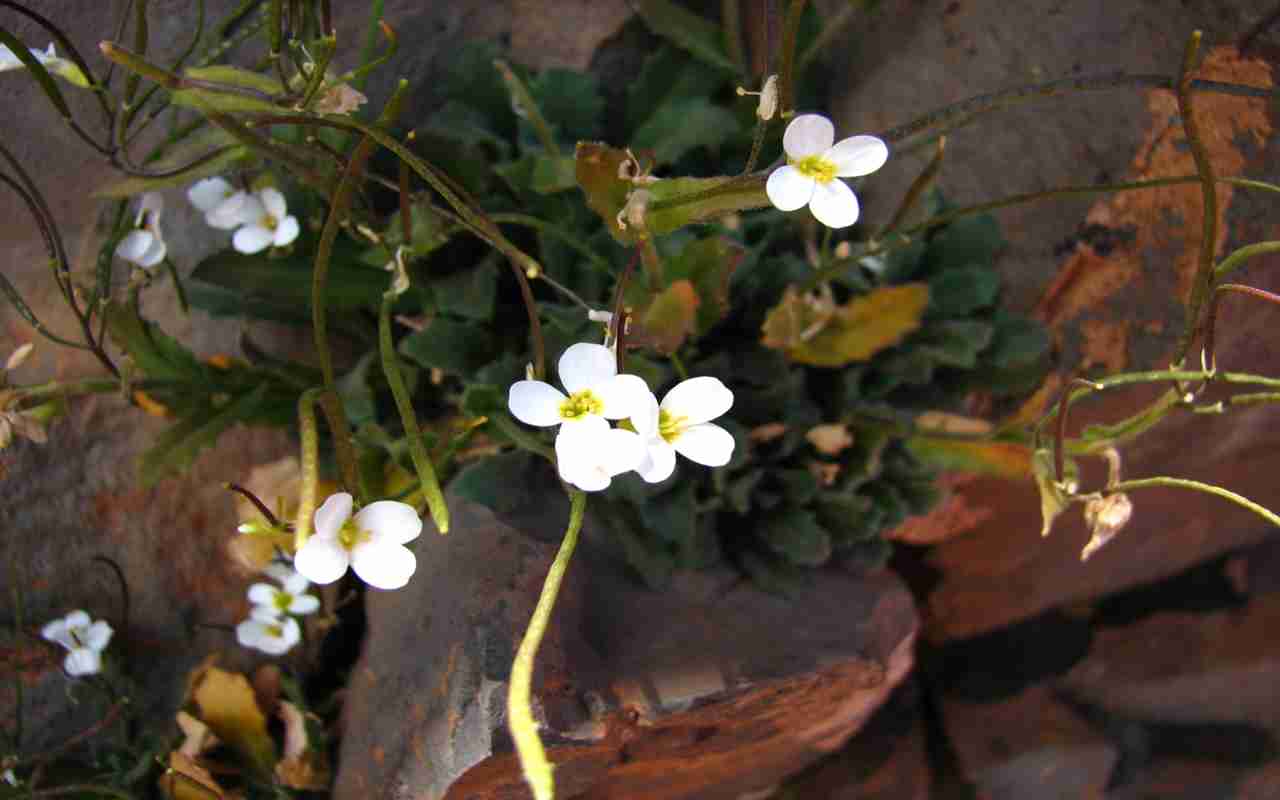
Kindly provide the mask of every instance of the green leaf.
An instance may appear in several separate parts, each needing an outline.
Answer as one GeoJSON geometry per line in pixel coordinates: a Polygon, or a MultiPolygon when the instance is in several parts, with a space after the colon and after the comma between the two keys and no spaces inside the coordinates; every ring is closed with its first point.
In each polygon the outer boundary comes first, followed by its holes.
{"type": "Polygon", "coordinates": [[[829,535],[818,523],[814,513],[791,507],[768,514],[757,526],[757,534],[772,549],[793,563],[806,566],[820,566],[830,558],[832,549],[829,535]]]}
{"type": "Polygon", "coordinates": [[[510,142],[496,131],[484,113],[469,105],[464,100],[450,99],[440,109],[432,114],[420,133],[429,133],[434,136],[468,146],[487,146],[492,148],[499,158],[506,158],[511,152],[510,142]]]}
{"type": "Polygon", "coordinates": [[[242,113],[287,114],[290,109],[278,105],[272,101],[244,94],[201,88],[186,88],[172,91],[170,95],[171,103],[176,106],[195,109],[204,114],[215,112],[234,114],[242,113]]]}
{"type": "Polygon", "coordinates": [[[993,366],[1002,370],[1034,364],[1041,361],[1047,356],[1050,345],[1049,335],[1042,324],[1026,318],[1010,315],[1000,315],[995,319],[996,326],[990,350],[983,358],[993,366]]]}
{"type": "Polygon", "coordinates": [[[200,451],[214,444],[218,436],[229,427],[256,414],[266,400],[269,384],[263,383],[217,410],[209,408],[182,420],[162,433],[152,447],[142,456],[139,475],[143,485],[149,487],[164,477],[184,472],[194,461],[200,451]]]}
{"type": "Polygon", "coordinates": [[[538,499],[533,489],[533,475],[538,466],[533,455],[517,449],[473,462],[462,468],[449,485],[449,493],[483,505],[499,513],[510,513],[538,499]]]}
{"type": "Polygon", "coordinates": [[[677,481],[676,487],[638,506],[640,515],[647,529],[665,541],[681,543],[691,540],[695,535],[695,502],[693,481],[677,481]]]}
{"type": "Polygon", "coordinates": [[[751,578],[753,582],[765,591],[785,597],[801,589],[806,583],[807,574],[793,564],[771,553],[760,552],[753,550],[747,550],[739,554],[738,561],[739,565],[751,578]]]}
{"type": "Polygon", "coordinates": [[[352,427],[357,427],[370,422],[376,422],[376,406],[374,394],[369,382],[371,369],[378,361],[376,351],[370,351],[360,358],[352,369],[335,383],[346,414],[352,427]]]}
{"type": "Polygon", "coordinates": [[[722,33],[719,27],[706,19],[683,8],[670,0],[640,0],[636,7],[643,20],[654,33],[664,38],[708,64],[731,73],[736,72],[737,67],[724,50],[722,33]]]}
{"type": "Polygon", "coordinates": [[[808,504],[818,492],[819,486],[815,477],[806,469],[780,469],[772,472],[771,478],[780,486],[783,495],[790,505],[798,507],[808,504]]]}
{"type": "Polygon", "coordinates": [[[228,65],[212,65],[212,66],[188,68],[184,72],[187,77],[202,81],[247,89],[268,95],[274,95],[280,91],[280,84],[277,79],[263,74],[249,71],[228,65]]]}
{"type": "Polygon", "coordinates": [[[669,584],[676,565],[674,555],[658,539],[644,536],[644,525],[635,506],[624,502],[616,503],[597,503],[595,507],[599,518],[609,530],[611,540],[620,546],[628,564],[637,572],[646,585],[655,590],[661,590],[669,584]]]}
{"type": "Polygon", "coordinates": [[[154,323],[142,320],[131,307],[111,302],[105,310],[109,332],[113,341],[128,354],[137,368],[149,379],[182,382],[207,382],[209,378],[208,368],[189,350],[176,340],[168,336],[154,323]]]}
{"type": "Polygon", "coordinates": [[[484,258],[477,264],[442,276],[433,276],[430,283],[438,309],[470,320],[487,321],[492,319],[498,278],[498,266],[496,256],[491,255],[484,258]]]}
{"type": "Polygon", "coordinates": [[[445,97],[464,103],[481,112],[489,127],[503,135],[514,130],[515,117],[511,107],[508,91],[492,62],[502,54],[496,42],[485,40],[471,40],[461,45],[447,60],[446,73],[442,81],[445,97]]]}
{"type": "Polygon", "coordinates": [[[543,71],[529,83],[529,89],[545,119],[556,127],[560,133],[572,140],[592,138],[600,134],[600,124],[604,111],[604,100],[600,92],[597,78],[592,74],[551,67],[543,71]]]}
{"type": "Polygon", "coordinates": [[[398,348],[403,355],[424,367],[441,369],[447,372],[467,378],[493,359],[496,350],[492,334],[487,327],[438,316],[423,330],[412,334],[402,340],[398,348]]]}
{"type": "Polygon", "coordinates": [[[657,164],[672,164],[689,152],[701,146],[715,151],[738,131],[737,117],[724,108],[713,104],[706,97],[694,97],[676,101],[659,107],[633,135],[631,144],[634,149],[652,149],[657,164]]]}
{"type": "Polygon", "coordinates": [[[629,341],[651,347],[662,353],[674,353],[695,329],[700,299],[692,283],[685,278],[672,283],[664,290],[655,296],[649,306],[642,313],[628,336],[629,341]]]}
{"type": "MultiPolygon", "coordinates": [[[[269,306],[293,307],[300,316],[309,319],[311,303],[311,281],[314,251],[309,241],[298,241],[291,252],[280,255],[261,253],[249,255],[228,249],[217,252],[200,263],[189,278],[189,287],[202,283],[229,290],[246,301],[242,305],[246,311],[250,306],[249,299],[265,302],[269,306]]],[[[338,312],[376,306],[390,283],[390,275],[383,270],[369,267],[361,262],[359,246],[347,237],[339,237],[335,242],[326,282],[326,307],[331,311],[338,312]]],[[[235,313],[224,306],[221,310],[235,313]]]]}
{"type": "Polygon", "coordinates": [[[997,220],[988,214],[958,218],[946,226],[929,240],[927,260],[931,274],[937,274],[947,270],[972,265],[988,266],[994,263],[996,253],[1005,245],[997,220]]]}
{"type": "Polygon", "coordinates": [[[870,499],[864,496],[840,492],[822,492],[814,503],[813,508],[819,525],[828,531],[836,546],[847,546],[855,542],[876,536],[880,530],[879,515],[871,513],[872,505],[870,499]]]}
{"type": "Polygon", "coordinates": [[[876,289],[841,306],[803,296],[790,286],[781,302],[769,312],[764,324],[762,343],[768,347],[784,350],[792,360],[816,366],[841,367],[853,362],[867,360],[882,350],[895,344],[918,327],[929,298],[928,285],[918,283],[876,289]]]}
{"type": "Polygon", "coordinates": [[[968,369],[973,368],[977,363],[979,354],[992,342],[995,327],[988,323],[975,320],[953,320],[929,325],[910,340],[907,347],[926,354],[934,361],[945,366],[968,369]]]}
{"type": "Polygon", "coordinates": [[[1064,463],[1063,484],[1057,483],[1053,454],[1047,449],[1043,448],[1035,451],[1031,460],[1032,469],[1041,501],[1042,523],[1041,536],[1048,536],[1057,517],[1070,506],[1072,495],[1078,485],[1078,468],[1069,458],[1064,463]]]}
{"type": "Polygon", "coordinates": [[[949,269],[937,274],[929,281],[930,297],[929,314],[946,317],[966,317],[995,303],[1000,287],[1000,277],[996,271],[988,267],[971,265],[964,267],[949,269]]]}
{"type": "Polygon", "coordinates": [[[703,68],[695,62],[683,51],[665,44],[647,58],[638,77],[627,86],[626,127],[632,137],[648,119],[668,105],[692,98],[709,98],[726,80],[725,74],[703,68]]]}
{"type": "Polygon", "coordinates": [[[750,471],[741,476],[734,479],[728,486],[724,494],[725,501],[728,508],[740,514],[747,514],[751,510],[753,497],[758,486],[765,474],[763,469],[757,468],[750,471]]]}

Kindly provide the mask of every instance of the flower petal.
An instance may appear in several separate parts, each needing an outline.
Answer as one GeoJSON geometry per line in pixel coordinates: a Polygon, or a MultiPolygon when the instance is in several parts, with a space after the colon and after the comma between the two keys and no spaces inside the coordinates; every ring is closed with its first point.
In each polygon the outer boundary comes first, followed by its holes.
{"type": "Polygon", "coordinates": [[[87,612],[81,609],[77,609],[68,613],[64,619],[68,630],[88,628],[92,622],[91,618],[87,612]]]}
{"type": "Polygon", "coordinates": [[[255,605],[275,608],[276,599],[280,591],[275,587],[269,584],[261,583],[255,583],[249,587],[247,594],[248,600],[255,605]]]}
{"type": "MultiPolygon", "coordinates": [[[[353,498],[349,493],[340,492],[329,496],[315,513],[313,520],[315,535],[324,539],[336,539],[343,524],[350,518],[353,507],[353,498]]],[[[306,574],[295,562],[294,567],[299,573],[306,574]]]]}
{"type": "Polygon", "coordinates": [[[406,585],[416,570],[416,558],[412,551],[402,545],[396,544],[370,542],[354,547],[352,555],[352,568],[360,578],[373,587],[388,590],[398,589],[406,585]]]}
{"type": "Polygon", "coordinates": [[[795,117],[786,129],[783,139],[784,151],[789,159],[796,160],[809,156],[822,154],[831,147],[834,141],[834,127],[830,120],[819,114],[803,114],[795,117]]]}
{"type": "Polygon", "coordinates": [[[167,250],[165,242],[157,235],[153,234],[151,243],[136,261],[141,266],[145,268],[150,268],[160,263],[164,260],[167,250]]]}
{"type": "Polygon", "coordinates": [[[632,416],[638,408],[643,408],[652,393],[643,379],[634,375],[622,374],[603,381],[592,388],[604,405],[602,416],[608,419],[622,419],[632,416]]]}
{"type": "Polygon", "coordinates": [[[709,376],[701,376],[685,380],[673,387],[663,398],[660,408],[672,416],[685,418],[685,426],[692,426],[718,418],[731,408],[734,400],[733,394],[719,379],[709,376]]]}
{"type": "Polygon", "coordinates": [[[259,199],[243,191],[237,191],[206,213],[206,221],[211,227],[227,230],[246,224],[254,223],[263,216],[264,210],[259,199]]]}
{"type": "Polygon", "coordinates": [[[308,588],[310,583],[305,576],[298,573],[294,570],[288,568],[288,574],[283,576],[280,582],[284,591],[292,595],[298,595],[304,593],[308,588]]]}
{"type": "Polygon", "coordinates": [[[634,408],[630,418],[632,425],[642,438],[647,441],[658,434],[660,408],[657,399],[651,392],[647,392],[645,399],[634,408]]]}
{"type": "Polygon", "coordinates": [[[265,210],[265,212],[278,220],[283,219],[287,214],[287,208],[285,199],[282,193],[278,189],[267,187],[256,193],[265,210]]]}
{"type": "Polygon", "coordinates": [[[101,671],[101,658],[98,651],[83,647],[78,647],[71,650],[65,658],[63,663],[64,669],[68,675],[75,677],[96,674],[101,671]]]}
{"type": "Polygon", "coordinates": [[[296,568],[310,580],[318,584],[327,584],[338,580],[345,573],[350,562],[350,555],[335,539],[318,536],[312,536],[295,555],[294,563],[296,568]]]}
{"type": "Polygon", "coordinates": [[[261,643],[267,638],[266,623],[252,618],[240,622],[236,627],[236,640],[242,646],[256,649],[260,649],[261,643]]]}
{"type": "Polygon", "coordinates": [[[667,479],[674,472],[676,460],[676,450],[662,439],[650,440],[647,447],[647,460],[636,470],[646,482],[657,483],[667,479]]]}
{"type": "Polygon", "coordinates": [[[887,161],[889,152],[886,144],[878,138],[870,135],[860,135],[846,138],[835,144],[824,154],[824,158],[835,164],[837,169],[836,175],[840,177],[856,177],[870,174],[881,168],[887,161]]]}
{"type": "Polygon", "coordinates": [[[163,212],[164,208],[164,202],[163,197],[159,192],[152,191],[141,194],[139,212],[140,217],[144,215],[154,224],[163,212]]]}
{"type": "Polygon", "coordinates": [[[413,507],[403,502],[383,500],[368,504],[356,514],[355,520],[358,526],[372,534],[375,540],[397,544],[404,544],[417,538],[422,530],[424,524],[413,507]]]}
{"type": "Polygon", "coordinates": [[[41,636],[46,640],[60,645],[69,649],[76,647],[76,644],[69,634],[67,623],[65,618],[60,618],[52,621],[43,626],[41,630],[41,636]]]}
{"type": "Polygon", "coordinates": [[[609,430],[603,437],[596,440],[596,459],[600,468],[610,477],[634,470],[641,464],[647,453],[644,440],[637,434],[627,430],[614,428],[609,430]]]}
{"type": "Polygon", "coordinates": [[[271,578],[287,588],[288,584],[298,573],[291,567],[285,564],[278,562],[272,562],[263,568],[262,572],[271,578]]]}
{"type": "Polygon", "coordinates": [[[126,234],[118,243],[114,254],[123,260],[135,263],[141,263],[142,258],[147,254],[155,241],[155,237],[150,231],[135,229],[126,234]]]}
{"type": "Polygon", "coordinates": [[[675,450],[686,458],[697,463],[711,467],[723,466],[731,460],[735,444],[733,436],[725,429],[711,423],[704,423],[683,430],[672,443],[675,450]]]}
{"type": "Polygon", "coordinates": [[[188,188],[187,197],[190,203],[199,210],[207,214],[224,202],[235,193],[231,184],[222,177],[211,177],[197,181],[188,188]]]}
{"type": "Polygon", "coordinates": [[[255,223],[240,227],[233,236],[233,248],[242,254],[255,254],[271,246],[274,236],[273,232],[266,227],[255,223]]]}
{"type": "Polygon", "coordinates": [[[320,604],[319,599],[312,595],[308,594],[301,594],[292,596],[292,601],[286,609],[291,614],[303,615],[310,614],[318,610],[320,604]]]}
{"type": "Polygon", "coordinates": [[[601,345],[590,343],[576,343],[568,348],[562,355],[558,363],[558,374],[562,384],[569,394],[593,387],[615,376],[617,372],[616,359],[612,351],[601,345]]]}
{"type": "Polygon", "coordinates": [[[553,386],[541,381],[523,380],[513,384],[509,390],[508,405],[511,412],[517,419],[526,424],[542,427],[556,425],[561,422],[559,407],[568,398],[553,386]]]}
{"type": "Polygon", "coordinates": [[[816,181],[812,178],[804,175],[793,166],[787,165],[775,169],[770,175],[766,184],[766,193],[774,207],[782,211],[794,211],[806,205],[812,197],[816,181]]]}
{"type": "Polygon", "coordinates": [[[114,632],[111,626],[105,621],[99,620],[90,625],[84,634],[82,644],[91,649],[98,651],[105,649],[109,643],[112,637],[114,632]]]}
{"type": "Polygon", "coordinates": [[[829,228],[837,229],[850,226],[858,219],[860,211],[858,201],[851,188],[841,180],[834,179],[824,184],[816,184],[814,193],[809,205],[810,210],[818,221],[829,228]]]}
{"type": "Polygon", "coordinates": [[[300,627],[297,621],[289,617],[285,617],[280,621],[281,632],[277,640],[283,649],[280,654],[287,651],[300,641],[301,637],[301,632],[300,627]]]}
{"type": "Polygon", "coordinates": [[[292,242],[297,238],[300,228],[296,217],[289,215],[279,220],[274,233],[273,245],[277,246],[286,246],[292,242]]]}

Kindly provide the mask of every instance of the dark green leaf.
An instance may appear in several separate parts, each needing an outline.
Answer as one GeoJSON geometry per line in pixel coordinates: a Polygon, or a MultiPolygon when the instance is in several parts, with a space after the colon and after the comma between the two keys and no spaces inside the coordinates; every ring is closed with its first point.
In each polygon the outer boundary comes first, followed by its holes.
{"type": "Polygon", "coordinates": [[[752,550],[748,550],[739,554],[739,565],[762,590],[778,595],[787,596],[797,591],[805,585],[806,574],[796,566],[773,554],[752,550]]]}
{"type": "Polygon", "coordinates": [[[929,282],[929,296],[930,302],[928,311],[930,315],[948,317],[965,317],[996,302],[1000,287],[1000,275],[992,268],[974,265],[944,270],[936,275],[929,282]]]}
{"type": "Polygon", "coordinates": [[[133,309],[127,306],[113,303],[106,307],[107,321],[112,340],[131,357],[135,366],[149,379],[185,382],[206,382],[209,376],[208,368],[178,341],[168,336],[154,323],[142,320],[133,309]]]}
{"type": "Polygon", "coordinates": [[[724,108],[712,104],[707,97],[694,97],[669,103],[656,110],[635,133],[632,139],[632,148],[651,149],[658,164],[672,164],[694,148],[703,147],[715,151],[737,130],[738,124],[734,115],[724,108]]]}
{"type": "Polygon", "coordinates": [[[495,349],[492,334],[487,327],[438,316],[423,330],[412,334],[400,342],[399,349],[403,355],[424,367],[440,369],[467,379],[493,358],[495,349]]]}
{"type": "Polygon", "coordinates": [[[472,267],[468,267],[448,274],[431,277],[430,284],[438,309],[470,320],[485,321],[492,320],[498,275],[497,256],[491,254],[472,267]]]}
{"type": "Polygon", "coordinates": [[[752,499],[757,487],[765,474],[765,470],[757,468],[750,471],[730,482],[724,494],[725,501],[729,509],[740,514],[747,514],[752,508],[752,499]]]}
{"type": "Polygon", "coordinates": [[[827,532],[818,524],[814,513],[791,507],[767,515],[757,524],[757,535],[772,549],[793,563],[808,566],[819,566],[827,561],[831,554],[831,542],[827,532]]]}
{"type": "Polygon", "coordinates": [[[533,488],[532,473],[539,467],[531,454],[519,450],[502,453],[476,461],[462,468],[449,485],[449,493],[485,506],[499,513],[510,513],[537,500],[533,488]]]}
{"type": "Polygon", "coordinates": [[[954,320],[929,325],[908,343],[908,347],[924,353],[936,362],[945,366],[968,369],[975,366],[979,355],[992,341],[994,329],[990,323],[974,320],[954,320]]]}
{"type": "Polygon", "coordinates": [[[600,93],[597,78],[591,74],[556,68],[551,68],[543,71],[529,83],[529,89],[545,119],[556,127],[559,132],[571,140],[594,138],[599,135],[600,124],[604,109],[604,100],[600,93]]]}
{"type": "Polygon", "coordinates": [[[726,79],[724,74],[704,68],[695,62],[682,50],[665,45],[648,57],[637,79],[628,85],[626,109],[626,127],[631,136],[654,114],[667,105],[688,99],[710,97],[726,79]]]}
{"type": "Polygon", "coordinates": [[[220,409],[208,408],[203,412],[185,418],[161,434],[154,445],[143,455],[140,465],[140,479],[144,486],[151,486],[163,477],[182,472],[191,465],[201,450],[212,445],[220,434],[234,424],[254,416],[266,397],[269,386],[264,383],[251,391],[241,395],[220,409]]]}
{"type": "Polygon", "coordinates": [[[971,265],[989,266],[994,263],[995,255],[1005,244],[996,219],[988,214],[958,218],[933,236],[929,243],[927,260],[931,274],[937,274],[945,270],[971,265]]]}
{"type": "Polygon", "coordinates": [[[694,483],[687,481],[678,481],[675,488],[638,506],[640,516],[647,529],[663,540],[679,543],[691,540],[695,534],[694,483]]]}
{"type": "Polygon", "coordinates": [[[717,25],[669,0],[640,0],[636,9],[651,30],[710,65],[731,73],[737,71],[737,67],[724,51],[721,29],[717,25]]]}

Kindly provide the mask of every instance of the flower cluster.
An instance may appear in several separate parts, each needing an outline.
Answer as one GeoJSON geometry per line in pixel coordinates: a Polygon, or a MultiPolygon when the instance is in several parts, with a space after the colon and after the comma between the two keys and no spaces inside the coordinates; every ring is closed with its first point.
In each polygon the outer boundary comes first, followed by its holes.
{"type": "Polygon", "coordinates": [[[856,223],[860,213],[858,200],[851,188],[838,178],[857,177],[870,174],[881,168],[888,160],[888,148],[882,140],[870,135],[853,136],[834,143],[834,126],[828,118],[815,114],[804,114],[794,118],[784,133],[783,146],[788,163],[774,170],[766,182],[766,192],[772,204],[781,211],[793,211],[807,205],[818,222],[831,228],[844,228],[856,223]]]}
{"type": "Polygon", "coordinates": [[[524,380],[511,385],[507,404],[515,417],[526,424],[542,427],[559,426],[555,447],[560,478],[586,492],[607,489],[613,477],[634,470],[646,481],[655,483],[666,479],[674,472],[676,452],[704,466],[718,467],[729,463],[734,447],[733,435],[710,421],[726,413],[733,403],[733,394],[718,378],[701,377],[684,380],[669,391],[660,404],[643,379],[634,375],[618,374],[615,353],[605,346],[581,342],[568,348],[558,362],[558,373],[567,395],[544,381],[524,380]],[[608,420],[626,420],[629,427],[610,427],[608,420]]]}
{"type": "Polygon", "coordinates": [[[222,177],[201,179],[189,188],[187,194],[189,201],[204,214],[207,224],[220,230],[234,230],[232,244],[237,251],[247,254],[257,253],[268,248],[288,245],[299,235],[300,227],[297,218],[288,214],[284,195],[277,189],[269,187],[252,192],[236,188],[222,177]]]}
{"type": "Polygon", "coordinates": [[[108,645],[114,632],[106,621],[92,621],[86,611],[77,609],[60,618],[47,623],[41,630],[42,637],[65,648],[68,652],[62,665],[67,674],[76,677],[98,674],[102,667],[101,653],[108,645]]]}
{"type": "Polygon", "coordinates": [[[272,655],[281,655],[289,651],[301,638],[300,626],[294,616],[314,613],[319,607],[319,600],[306,592],[310,582],[305,576],[288,567],[278,564],[271,564],[263,571],[278,582],[279,586],[266,583],[255,583],[248,589],[248,598],[253,605],[249,617],[236,627],[237,641],[243,646],[253,648],[272,655]]]}
{"type": "Polygon", "coordinates": [[[314,532],[294,556],[294,568],[311,581],[320,584],[332,583],[342,577],[349,567],[365,582],[377,588],[390,590],[404,587],[416,570],[416,556],[405,545],[419,536],[424,525],[413,506],[400,502],[387,500],[372,502],[353,515],[354,501],[350,494],[342,492],[331,495],[316,511],[314,517],[314,532]]]}

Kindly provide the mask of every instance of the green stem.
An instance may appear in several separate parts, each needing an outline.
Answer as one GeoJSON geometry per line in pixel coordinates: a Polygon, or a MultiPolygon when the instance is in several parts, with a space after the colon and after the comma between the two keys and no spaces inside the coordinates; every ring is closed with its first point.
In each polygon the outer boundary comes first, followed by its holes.
{"type": "Polygon", "coordinates": [[[1212,282],[1217,239],[1217,200],[1214,171],[1197,122],[1191,100],[1191,73],[1195,69],[1202,35],[1202,31],[1196,30],[1191,35],[1187,43],[1176,93],[1181,120],[1196,166],[1202,189],[1202,227],[1199,261],[1187,303],[1186,326],[1172,357],[1173,364],[1182,363],[1193,340],[1202,327],[1201,312],[1212,282]]]}
{"type": "Polygon", "coordinates": [[[317,397],[324,391],[319,387],[314,387],[302,393],[298,402],[300,449],[300,464],[301,478],[299,492],[299,504],[295,515],[294,528],[294,550],[295,554],[304,546],[311,532],[311,523],[316,507],[316,493],[319,474],[318,435],[314,405],[317,397]]]}
{"type": "Polygon", "coordinates": [[[1264,241],[1238,248],[1221,261],[1212,273],[1212,283],[1217,283],[1247,260],[1260,255],[1275,252],[1280,252],[1280,241],[1264,241]]]}
{"type": "MultiPolygon", "coordinates": [[[[370,23],[367,30],[364,44],[362,49],[359,63],[368,64],[372,62],[377,44],[378,31],[383,18],[385,0],[373,0],[370,11],[370,23]]],[[[365,82],[366,74],[352,77],[352,82],[355,89],[362,89],[365,82]]]]}
{"type": "Polygon", "coordinates": [[[839,12],[829,21],[825,21],[820,32],[813,42],[804,52],[800,58],[798,66],[800,72],[804,71],[806,67],[820,55],[822,51],[833,43],[838,41],[846,26],[852,22],[856,15],[872,4],[872,0],[845,0],[839,12]]]}
{"type": "Polygon", "coordinates": [[[549,156],[557,159],[560,155],[560,151],[551,129],[531,93],[525,85],[506,62],[496,58],[493,63],[500,74],[519,116],[527,120],[530,124],[543,147],[549,156]]]}
{"type": "Polygon", "coordinates": [[[571,503],[569,523],[561,546],[544,582],[540,596],[513,663],[508,694],[508,724],[526,781],[531,787],[535,800],[552,800],[554,793],[553,765],[549,762],[537,731],[537,724],[533,717],[531,702],[531,687],[535,658],[545,632],[564,576],[576,546],[585,510],[586,494],[572,488],[569,492],[571,503]]]}
{"type": "Polygon", "coordinates": [[[1108,493],[1125,492],[1141,488],[1158,487],[1184,488],[1203,492],[1220,497],[1248,509],[1274,525],[1280,526],[1280,516],[1247,498],[1221,487],[1192,480],[1167,477],[1152,478],[1123,481],[1108,489],[1108,493]]]}
{"type": "Polygon", "coordinates": [[[383,296],[379,317],[379,345],[383,370],[401,418],[413,463],[433,521],[441,534],[447,533],[449,526],[449,512],[433,465],[423,443],[421,431],[397,359],[391,331],[391,310],[396,296],[393,291],[386,291],[383,296]]]}
{"type": "Polygon", "coordinates": [[[888,225],[886,229],[892,231],[898,229],[902,226],[910,212],[915,206],[936,177],[940,169],[945,152],[946,136],[938,138],[934,155],[926,166],[911,184],[900,205],[888,225]]]}
{"type": "MultiPolygon", "coordinates": [[[[1176,90],[1175,81],[1166,75],[1132,75],[1121,73],[1103,75],[1072,77],[979,95],[932,111],[907,123],[874,134],[887,142],[897,142],[919,133],[960,119],[967,123],[981,114],[1032,100],[1068,93],[1130,88],[1176,90]]],[[[1189,83],[1190,90],[1215,92],[1239,96],[1269,99],[1277,96],[1277,91],[1272,89],[1212,81],[1194,80],[1189,83]]]]}
{"type": "Polygon", "coordinates": [[[779,73],[779,110],[782,118],[786,119],[794,114],[795,90],[794,92],[797,38],[801,20],[807,0],[791,0],[786,15],[781,46],[781,63],[779,73]]]}

